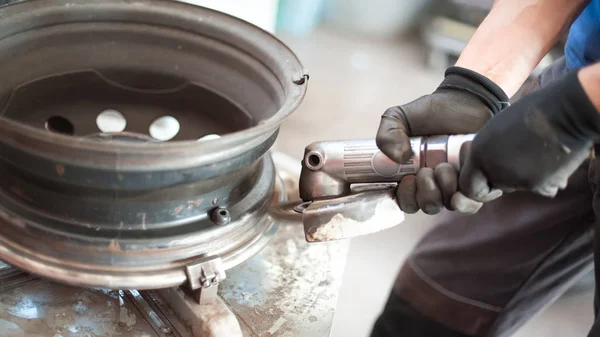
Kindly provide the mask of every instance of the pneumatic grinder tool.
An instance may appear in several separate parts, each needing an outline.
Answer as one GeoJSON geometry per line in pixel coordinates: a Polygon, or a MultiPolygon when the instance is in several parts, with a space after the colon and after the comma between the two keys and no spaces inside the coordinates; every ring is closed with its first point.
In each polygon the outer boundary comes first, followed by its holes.
{"type": "Polygon", "coordinates": [[[273,217],[284,222],[302,222],[307,242],[320,242],[350,238],[380,231],[397,225],[404,220],[404,214],[397,205],[395,189],[398,183],[404,176],[416,174],[421,167],[435,168],[439,163],[450,163],[458,172],[463,163],[474,135],[463,135],[416,137],[410,139],[414,156],[407,162],[403,164],[396,163],[380,151],[374,139],[313,142],[305,148],[299,183],[299,196],[301,201],[282,205],[270,212],[273,217]]]}

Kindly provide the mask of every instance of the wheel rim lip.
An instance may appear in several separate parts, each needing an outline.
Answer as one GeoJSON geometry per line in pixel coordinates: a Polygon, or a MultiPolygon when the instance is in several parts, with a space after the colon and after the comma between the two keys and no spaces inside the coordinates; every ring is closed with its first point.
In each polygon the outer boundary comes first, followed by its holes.
{"type": "MultiPolygon", "coordinates": [[[[12,244],[4,239],[0,239],[0,255],[3,261],[18,268],[23,269],[38,276],[73,285],[89,287],[97,287],[115,289],[157,289],[182,285],[187,279],[185,271],[186,262],[182,261],[161,267],[157,267],[126,272],[99,268],[74,268],[60,262],[50,263],[48,259],[41,258],[34,252],[30,252],[12,244]]],[[[228,270],[248,260],[262,250],[269,242],[277,230],[279,226],[274,220],[266,216],[264,231],[233,251],[218,256],[223,259],[224,270],[228,270]]],[[[187,262],[192,262],[197,258],[192,258],[187,262]]]]}
{"type": "MultiPolygon", "coordinates": [[[[243,32],[244,34],[235,36],[258,47],[263,54],[276,52],[275,64],[265,65],[269,68],[276,67],[278,71],[277,78],[281,83],[285,94],[284,100],[277,112],[257,125],[223,135],[220,139],[208,140],[200,143],[195,140],[188,140],[149,144],[127,143],[114,144],[52,133],[6,118],[0,117],[0,142],[23,148],[30,153],[44,157],[76,163],[89,161],[89,157],[83,158],[82,153],[110,156],[118,152],[120,156],[145,157],[154,158],[153,162],[138,166],[122,166],[120,170],[165,170],[174,168],[200,166],[228,159],[241,153],[242,149],[236,152],[231,150],[242,145],[259,144],[277,132],[281,124],[301,103],[306,93],[307,83],[294,84],[295,76],[304,75],[304,68],[294,53],[281,41],[269,33],[247,22],[217,11],[184,3],[162,0],[139,0],[134,3],[122,0],[110,0],[99,2],[91,2],[83,0],[45,0],[19,2],[0,8],[3,19],[0,23],[0,40],[15,33],[10,31],[1,34],[2,30],[14,21],[36,16],[41,12],[49,16],[55,12],[64,11],[68,8],[91,11],[96,8],[112,9],[121,6],[128,10],[134,8],[156,12],[163,11],[170,15],[177,15],[188,20],[193,16],[199,24],[193,29],[200,30],[205,24],[208,29],[224,32],[219,42],[227,43],[233,34],[243,32]],[[40,148],[51,146],[57,150],[50,154],[40,148]],[[170,158],[159,162],[155,158],[170,158]]],[[[48,26],[48,24],[41,24],[28,27],[22,31],[48,26]]],[[[254,57],[261,56],[242,48],[241,50],[254,57]]],[[[64,23],[75,22],[65,18],[64,23]]]]}

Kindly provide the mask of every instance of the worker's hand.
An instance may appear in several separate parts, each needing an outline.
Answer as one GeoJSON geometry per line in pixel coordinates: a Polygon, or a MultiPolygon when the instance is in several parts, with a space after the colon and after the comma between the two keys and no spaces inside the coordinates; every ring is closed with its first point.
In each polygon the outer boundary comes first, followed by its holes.
{"type": "Polygon", "coordinates": [[[499,196],[498,190],[529,190],[544,196],[554,197],[560,189],[564,189],[570,176],[583,161],[589,156],[592,145],[600,139],[600,115],[587,96],[578,79],[576,72],[572,72],[560,81],[522,98],[483,127],[472,142],[471,149],[460,175],[460,191],[457,195],[480,201],[488,201],[499,196]]]}
{"type": "MultiPolygon", "coordinates": [[[[436,91],[404,105],[390,108],[383,114],[376,139],[380,150],[397,163],[406,163],[413,155],[408,137],[435,135],[464,134],[477,132],[492,116],[501,110],[508,98],[501,88],[485,77],[468,69],[452,67],[446,71],[445,78],[436,91]]],[[[407,176],[400,182],[397,195],[400,208],[407,213],[415,213],[420,209],[429,214],[435,214],[441,211],[443,205],[452,210],[450,200],[457,189],[458,174],[450,165],[444,164],[434,169],[428,168],[421,169],[416,176],[407,176]]],[[[462,209],[478,209],[482,204],[463,197],[459,200],[462,209]]]]}

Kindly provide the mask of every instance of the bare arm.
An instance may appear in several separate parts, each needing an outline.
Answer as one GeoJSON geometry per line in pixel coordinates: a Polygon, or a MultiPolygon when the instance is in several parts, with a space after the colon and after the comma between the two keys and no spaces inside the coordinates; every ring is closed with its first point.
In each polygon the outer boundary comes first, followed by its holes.
{"type": "Polygon", "coordinates": [[[560,37],[590,0],[496,0],[489,14],[479,27],[455,65],[473,70],[489,78],[501,87],[509,97],[515,93],[531,72],[560,37]]]}

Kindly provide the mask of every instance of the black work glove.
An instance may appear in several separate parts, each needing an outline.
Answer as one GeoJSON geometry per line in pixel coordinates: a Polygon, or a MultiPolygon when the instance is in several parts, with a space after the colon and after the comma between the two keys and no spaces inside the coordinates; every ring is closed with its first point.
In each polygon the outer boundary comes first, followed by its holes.
{"type": "Polygon", "coordinates": [[[471,144],[471,149],[460,175],[460,193],[475,200],[486,201],[493,199],[499,195],[496,191],[529,190],[541,195],[551,197],[555,196],[559,189],[564,189],[570,176],[590,154],[591,146],[600,139],[600,115],[587,96],[578,79],[577,72],[571,72],[561,80],[523,98],[505,110],[482,128],[471,144]]]}
{"type": "MultiPolygon", "coordinates": [[[[419,98],[407,104],[388,109],[383,115],[376,138],[378,146],[383,153],[398,163],[406,163],[413,155],[408,137],[435,135],[465,134],[477,132],[492,116],[500,111],[509,99],[501,88],[485,77],[473,71],[458,67],[449,67],[446,72],[444,80],[433,93],[419,98]]],[[[397,190],[397,198],[400,208],[407,213],[416,213],[420,208],[427,214],[435,214],[441,211],[443,205],[453,210],[450,200],[458,188],[458,173],[450,164],[441,164],[434,168],[421,168],[416,176],[407,176],[402,179],[397,190]]],[[[481,203],[463,198],[458,198],[461,209],[479,208],[481,203]]]]}

